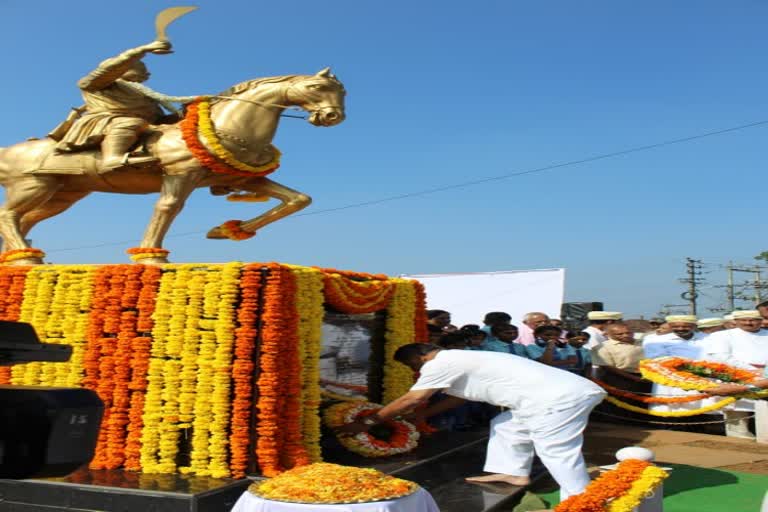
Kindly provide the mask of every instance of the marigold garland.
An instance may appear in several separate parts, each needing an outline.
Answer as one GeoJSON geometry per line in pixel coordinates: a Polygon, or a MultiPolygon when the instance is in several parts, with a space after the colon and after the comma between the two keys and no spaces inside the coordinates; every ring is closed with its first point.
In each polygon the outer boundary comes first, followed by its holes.
{"type": "Polygon", "coordinates": [[[266,176],[279,168],[280,152],[273,146],[274,154],[273,160],[261,166],[252,166],[238,160],[219,143],[209,116],[209,103],[204,100],[191,103],[187,107],[187,112],[180,125],[183,140],[192,154],[203,166],[216,173],[250,177],[259,176],[266,176]],[[214,152],[213,156],[200,141],[199,136],[203,137],[214,152]]]}
{"type": "Polygon", "coordinates": [[[265,499],[279,501],[320,504],[359,503],[394,499],[411,494],[420,488],[413,482],[392,477],[373,469],[350,467],[326,463],[316,463],[288,471],[272,479],[252,484],[249,488],[250,492],[265,499]]]}
{"type": "Polygon", "coordinates": [[[13,367],[11,380],[13,384],[50,386],[80,386],[85,371],[83,366],[86,347],[86,331],[89,307],[91,302],[94,267],[82,265],[47,265],[28,271],[22,305],[19,314],[19,321],[31,323],[42,342],[64,344],[72,346],[72,356],[67,363],[30,363],[13,367]]]}
{"type": "Polygon", "coordinates": [[[325,272],[324,285],[325,296],[328,303],[341,312],[353,314],[370,313],[387,308],[395,289],[395,284],[390,280],[380,280],[356,281],[336,273],[325,272]]]}
{"type": "Polygon", "coordinates": [[[263,323],[260,360],[260,375],[257,383],[259,392],[257,407],[259,411],[258,417],[256,455],[263,474],[267,476],[275,476],[287,468],[308,463],[308,457],[301,442],[300,422],[301,418],[301,363],[298,351],[298,333],[299,319],[296,309],[296,279],[290,270],[278,264],[268,264],[269,272],[265,288],[262,318],[263,323]]]}
{"type": "MultiPolygon", "coordinates": [[[[382,427],[387,430],[387,439],[380,439],[370,432],[363,432],[350,436],[337,436],[338,441],[346,448],[355,453],[368,457],[386,457],[411,451],[418,445],[419,431],[414,425],[407,421],[391,419],[383,422],[375,428],[382,427]]],[[[326,425],[332,428],[336,428],[376,413],[383,406],[366,402],[341,402],[325,409],[324,418],[326,425]]]]}
{"type": "Polygon", "coordinates": [[[650,409],[646,409],[629,404],[608,395],[603,399],[625,410],[658,417],[685,417],[708,413],[722,408],[735,402],[738,398],[729,397],[710,405],[696,409],[686,410],[661,411],[650,409]]]}
{"type": "Polygon", "coordinates": [[[687,390],[697,390],[704,391],[717,385],[716,381],[711,378],[723,377],[724,381],[748,384],[761,377],[756,371],[743,369],[717,362],[692,360],[679,357],[662,357],[654,359],[647,359],[640,362],[639,369],[643,377],[655,383],[687,390]],[[710,379],[693,373],[688,369],[699,369],[710,374],[710,379]]]}
{"type": "Polygon", "coordinates": [[[135,262],[141,262],[141,260],[148,259],[159,258],[164,259],[170,254],[169,250],[161,248],[147,248],[138,247],[126,249],[126,253],[130,255],[130,259],[135,262]]]}
{"type": "Polygon", "coordinates": [[[408,391],[413,384],[414,380],[413,372],[404,365],[394,361],[393,355],[400,346],[411,343],[415,340],[416,330],[414,318],[416,310],[416,292],[411,280],[397,278],[393,280],[395,284],[395,290],[387,310],[385,354],[383,385],[383,403],[388,403],[408,391]]]}
{"type": "Polygon", "coordinates": [[[582,494],[571,496],[555,507],[554,512],[630,512],[668,476],[666,472],[645,461],[631,459],[620,462],[615,469],[604,473],[590,483],[582,494]]]}
{"type": "Polygon", "coordinates": [[[46,255],[44,251],[34,248],[26,248],[24,249],[18,249],[7,251],[0,253],[0,264],[30,258],[36,258],[43,259],[46,255]]]}
{"type": "Polygon", "coordinates": [[[230,449],[230,469],[234,478],[243,478],[248,468],[251,432],[250,425],[253,406],[253,380],[254,370],[253,355],[258,335],[258,313],[262,274],[260,265],[246,265],[242,271],[240,282],[240,305],[237,315],[238,326],[235,332],[234,361],[231,370],[233,385],[233,394],[231,406],[230,449]]]}
{"type": "Polygon", "coordinates": [[[219,228],[228,239],[235,241],[240,241],[252,238],[255,234],[255,232],[243,230],[242,225],[243,221],[239,220],[229,220],[220,225],[219,228]]]}
{"type": "MultiPolygon", "coordinates": [[[[27,272],[33,267],[25,266],[9,266],[7,267],[0,267],[0,290],[4,290],[4,294],[0,294],[0,320],[7,321],[18,321],[22,304],[27,272]]],[[[0,367],[0,384],[9,384],[11,376],[11,367],[0,367]]]]}
{"type": "MultiPolygon", "coordinates": [[[[265,475],[320,460],[320,400],[319,357],[326,296],[326,274],[333,274],[334,290],[349,303],[363,303],[367,312],[388,310],[386,341],[390,355],[401,344],[418,338],[419,320],[424,313],[423,292],[416,282],[377,275],[274,264],[232,265],[139,265],[11,267],[0,268],[0,285],[7,291],[0,299],[0,318],[32,322],[43,341],[73,345],[73,359],[68,363],[20,365],[6,372],[16,384],[84,386],[97,391],[105,403],[105,414],[92,467],[107,469],[121,467],[151,473],[183,471],[205,475],[242,477],[249,468],[252,448],[265,475]],[[181,435],[192,427],[190,465],[177,468],[181,435]],[[254,353],[260,323],[262,337],[258,365],[258,393],[254,393],[254,353]]],[[[395,395],[409,386],[413,375],[393,365],[385,373],[385,388],[395,395]]]]}
{"type": "Polygon", "coordinates": [[[654,465],[650,465],[643,470],[639,478],[633,482],[630,488],[625,494],[610,502],[608,506],[608,512],[632,512],[641,504],[643,500],[652,495],[659,486],[669,475],[665,470],[654,465]]]}
{"type": "Polygon", "coordinates": [[[320,356],[322,344],[322,328],[324,315],[323,274],[316,269],[305,267],[289,266],[295,277],[297,286],[297,302],[296,307],[299,314],[299,329],[300,351],[302,362],[302,388],[301,401],[303,405],[301,427],[303,444],[310,462],[318,462],[322,459],[320,450],[321,424],[319,408],[321,401],[320,356]]]}
{"type": "Polygon", "coordinates": [[[213,392],[210,398],[212,405],[212,420],[209,426],[211,433],[209,443],[210,462],[206,474],[210,471],[210,476],[217,478],[229,477],[230,473],[228,465],[229,447],[229,438],[227,430],[230,422],[231,367],[235,341],[234,327],[236,316],[235,308],[239,293],[239,281],[242,264],[236,262],[226,264],[221,268],[220,287],[218,291],[219,298],[216,308],[216,323],[214,329],[216,337],[216,347],[213,360],[213,392]]]}
{"type": "Polygon", "coordinates": [[[414,312],[414,341],[418,342],[427,343],[429,339],[427,324],[426,294],[424,285],[417,281],[411,281],[411,285],[413,286],[415,295],[414,312]]]}
{"type": "Polygon", "coordinates": [[[592,378],[593,381],[611,394],[620,397],[647,404],[671,404],[686,403],[701,400],[713,396],[708,394],[701,394],[681,396],[643,396],[630,391],[617,388],[599,380],[592,378]]]}

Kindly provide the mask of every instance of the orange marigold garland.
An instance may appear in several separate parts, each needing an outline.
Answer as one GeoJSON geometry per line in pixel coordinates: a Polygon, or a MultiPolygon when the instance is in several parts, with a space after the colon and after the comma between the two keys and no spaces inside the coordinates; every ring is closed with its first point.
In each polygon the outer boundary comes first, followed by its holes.
{"type": "Polygon", "coordinates": [[[108,469],[111,465],[107,450],[110,434],[114,434],[109,427],[113,410],[114,389],[121,384],[116,374],[119,369],[114,358],[118,348],[118,336],[120,331],[121,313],[121,304],[126,276],[122,266],[106,266],[98,270],[94,291],[103,295],[99,297],[99,317],[101,328],[98,333],[92,323],[89,327],[89,332],[98,336],[95,340],[91,338],[86,359],[88,363],[86,370],[88,386],[96,391],[104,404],[104,414],[94,457],[89,466],[93,469],[108,469]],[[98,346],[98,352],[94,354],[96,348],[98,346]]]}
{"type": "Polygon", "coordinates": [[[424,285],[417,281],[412,281],[414,289],[415,297],[414,328],[414,341],[425,343],[429,340],[427,325],[426,302],[426,294],[424,285]]]}
{"type": "Polygon", "coordinates": [[[308,463],[308,458],[302,444],[300,427],[301,415],[301,363],[297,348],[298,316],[296,309],[296,285],[294,277],[290,270],[278,264],[268,264],[269,272],[264,293],[263,321],[260,361],[260,375],[257,383],[259,392],[257,407],[259,411],[257,432],[258,436],[256,452],[264,476],[274,476],[287,468],[308,463]]]}
{"type": "Polygon", "coordinates": [[[394,283],[390,280],[378,280],[356,281],[335,272],[325,272],[324,279],[324,293],[329,304],[339,311],[352,314],[369,313],[384,309],[388,306],[395,288],[394,283]]]}
{"type": "Polygon", "coordinates": [[[604,473],[590,483],[583,493],[569,497],[554,508],[554,512],[604,512],[609,501],[626,494],[632,488],[632,483],[640,478],[644,470],[651,465],[649,462],[631,459],[620,462],[615,470],[604,473]]]}
{"type": "Polygon", "coordinates": [[[18,249],[7,251],[0,253],[0,264],[30,258],[39,258],[41,259],[45,257],[45,252],[39,249],[33,248],[27,248],[23,249],[18,249]]]}
{"type": "Polygon", "coordinates": [[[125,461],[125,452],[127,441],[127,427],[130,420],[132,365],[135,347],[134,340],[138,335],[136,328],[138,317],[137,307],[142,286],[142,275],[146,266],[126,265],[115,271],[123,276],[123,292],[120,298],[119,307],[120,319],[116,350],[114,356],[115,369],[114,376],[115,383],[113,389],[112,407],[109,420],[101,427],[108,430],[106,469],[115,469],[123,465],[125,461]]]}
{"type": "Polygon", "coordinates": [[[274,166],[266,169],[259,173],[240,171],[221,161],[211,154],[201,142],[198,137],[199,119],[199,100],[188,105],[185,117],[180,124],[182,137],[189,150],[196,159],[205,167],[215,173],[249,177],[260,176],[265,176],[273,172],[279,168],[279,163],[275,162],[274,166]]]}
{"type": "Polygon", "coordinates": [[[253,358],[258,332],[258,320],[259,294],[261,286],[261,265],[247,265],[243,270],[240,282],[241,301],[237,313],[237,327],[235,333],[234,359],[231,370],[233,385],[233,393],[231,411],[230,444],[230,469],[234,478],[243,478],[248,469],[251,413],[253,406],[253,383],[254,367],[253,358]]]}
{"type": "Polygon", "coordinates": [[[597,379],[593,379],[594,382],[613,395],[629,399],[635,401],[648,404],[674,404],[692,402],[708,398],[713,395],[701,394],[681,396],[644,396],[612,386],[597,379]]]}
{"type": "Polygon", "coordinates": [[[242,225],[243,221],[239,220],[229,220],[220,225],[219,228],[229,240],[240,241],[252,238],[255,234],[255,232],[243,230],[242,225]]]}
{"type": "MultiPolygon", "coordinates": [[[[0,288],[3,292],[0,296],[0,320],[7,321],[18,321],[22,302],[25,282],[27,273],[31,267],[23,266],[9,266],[7,267],[0,267],[0,288]]],[[[11,367],[0,367],[0,384],[9,384],[11,375],[11,367]]]]}

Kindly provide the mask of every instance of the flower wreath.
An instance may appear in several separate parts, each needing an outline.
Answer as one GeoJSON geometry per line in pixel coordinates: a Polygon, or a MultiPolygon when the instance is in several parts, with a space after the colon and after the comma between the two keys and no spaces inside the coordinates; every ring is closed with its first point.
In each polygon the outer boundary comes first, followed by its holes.
{"type": "Polygon", "coordinates": [[[739,368],[721,363],[709,361],[694,360],[678,357],[661,357],[661,358],[641,360],[639,368],[643,377],[655,383],[687,390],[705,391],[718,385],[717,381],[721,382],[748,385],[760,377],[756,371],[739,368]]]}
{"type": "MultiPolygon", "coordinates": [[[[390,419],[373,426],[368,432],[359,433],[353,436],[336,436],[340,443],[349,450],[366,457],[384,457],[408,452],[416,448],[420,435],[417,427],[407,421],[390,419]]],[[[374,403],[358,401],[356,402],[345,402],[333,405],[327,408],[324,413],[325,424],[329,427],[336,428],[376,413],[382,406],[374,403]]]]}

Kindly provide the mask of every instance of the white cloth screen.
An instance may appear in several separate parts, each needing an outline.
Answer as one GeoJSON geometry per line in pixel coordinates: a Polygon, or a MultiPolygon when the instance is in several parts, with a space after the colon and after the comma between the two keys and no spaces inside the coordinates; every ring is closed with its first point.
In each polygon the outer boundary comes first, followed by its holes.
{"type": "Polygon", "coordinates": [[[487,312],[502,311],[509,313],[512,317],[512,323],[520,325],[524,314],[536,311],[544,312],[552,318],[559,318],[564,294],[565,269],[543,269],[539,270],[487,272],[481,273],[404,275],[403,277],[416,279],[423,283],[426,289],[428,309],[444,309],[452,314],[452,323],[457,326],[468,324],[482,324],[482,319],[487,312]]]}

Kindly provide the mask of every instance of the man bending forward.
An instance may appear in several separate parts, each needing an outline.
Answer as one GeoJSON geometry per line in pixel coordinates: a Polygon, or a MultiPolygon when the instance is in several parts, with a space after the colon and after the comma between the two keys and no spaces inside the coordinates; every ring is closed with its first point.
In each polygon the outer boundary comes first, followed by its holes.
{"type": "Polygon", "coordinates": [[[584,491],[589,479],[582,453],[583,434],[590,411],[605,397],[602,389],[590,381],[569,372],[509,354],[479,351],[444,350],[434,345],[415,343],[399,347],[393,358],[421,374],[411,390],[373,415],[338,429],[349,434],[368,430],[372,425],[412,410],[440,390],[451,396],[420,414],[429,417],[467,400],[483,402],[509,409],[493,419],[484,470],[493,474],[467,479],[476,482],[503,482],[520,486],[528,484],[533,458],[536,453],[560,487],[561,500],[584,491]]]}

